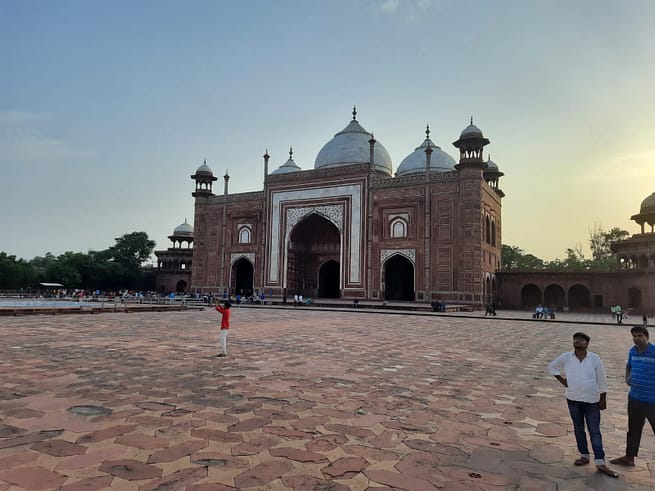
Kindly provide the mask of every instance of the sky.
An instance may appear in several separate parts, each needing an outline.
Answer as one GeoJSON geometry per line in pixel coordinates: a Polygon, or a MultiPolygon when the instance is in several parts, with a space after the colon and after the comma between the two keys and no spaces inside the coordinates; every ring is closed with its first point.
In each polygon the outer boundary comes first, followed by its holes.
{"type": "Polygon", "coordinates": [[[268,149],[271,171],[285,162],[291,145],[295,162],[304,169],[312,169],[318,150],[349,123],[354,104],[359,122],[388,150],[395,168],[422,142],[429,122],[432,140],[455,159],[459,153],[452,145],[471,118],[491,142],[485,149],[504,174],[499,183],[505,194],[502,215],[503,242],[547,260],[564,257],[565,248],[579,246],[588,252],[589,231],[595,227],[640,231],[630,217],[639,212],[640,202],[655,191],[655,96],[655,37],[652,32],[655,4],[652,0],[497,0],[493,2],[466,0],[282,0],[200,1],[0,0],[0,250],[21,258],[105,249],[126,232],[145,231],[161,250],[171,246],[168,236],[185,219],[193,222],[192,174],[205,158],[217,177],[230,173],[230,192],[258,191],[263,187],[263,155],[268,149]]]}

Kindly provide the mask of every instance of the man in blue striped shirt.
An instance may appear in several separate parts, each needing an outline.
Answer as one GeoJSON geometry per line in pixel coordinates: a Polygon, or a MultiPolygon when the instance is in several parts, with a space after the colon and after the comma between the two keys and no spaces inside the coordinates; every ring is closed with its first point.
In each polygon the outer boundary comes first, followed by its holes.
{"type": "Polygon", "coordinates": [[[643,326],[636,326],[631,329],[634,345],[629,352],[626,368],[626,382],[630,387],[628,398],[628,426],[626,452],[624,456],[612,460],[611,463],[626,466],[635,466],[634,460],[638,453],[643,428],[646,420],[648,420],[655,434],[655,345],[649,342],[649,333],[647,328],[643,326]]]}

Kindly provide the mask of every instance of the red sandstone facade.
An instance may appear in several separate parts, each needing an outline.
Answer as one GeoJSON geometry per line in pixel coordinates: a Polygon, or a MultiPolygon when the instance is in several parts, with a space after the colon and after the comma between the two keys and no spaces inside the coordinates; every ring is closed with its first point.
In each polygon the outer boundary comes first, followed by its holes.
{"type": "Polygon", "coordinates": [[[439,300],[480,305],[494,297],[496,285],[495,272],[500,266],[502,192],[498,187],[498,179],[502,174],[492,162],[483,162],[482,149],[489,142],[472,123],[454,144],[460,151],[460,161],[451,168],[435,169],[432,154],[443,160],[443,152],[428,139],[415,153],[424,155],[424,164],[408,164],[392,178],[386,150],[360,127],[354,116],[351,124],[320,151],[314,170],[299,170],[291,158],[276,172],[268,173],[268,155],[264,156],[265,178],[262,192],[229,194],[229,176],[225,175],[223,195],[215,195],[211,189],[216,178],[204,163],[192,177],[196,181],[195,198],[193,264],[190,292],[247,295],[257,292],[278,296],[326,297],[356,299],[425,301],[439,300]],[[369,158],[361,158],[366,150],[369,158]]]}

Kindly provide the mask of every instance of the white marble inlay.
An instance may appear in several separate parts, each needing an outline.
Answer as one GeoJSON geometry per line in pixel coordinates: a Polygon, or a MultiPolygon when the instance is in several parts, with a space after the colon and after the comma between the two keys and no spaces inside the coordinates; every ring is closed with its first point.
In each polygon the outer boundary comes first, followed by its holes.
{"type": "Polygon", "coordinates": [[[249,252],[234,252],[232,253],[231,254],[231,266],[233,266],[235,262],[242,258],[244,258],[248,260],[252,263],[254,269],[255,263],[255,253],[249,252]]]}
{"type": "Polygon", "coordinates": [[[415,265],[416,255],[416,249],[410,248],[412,249],[381,249],[380,253],[381,261],[381,265],[390,257],[396,254],[402,255],[411,261],[413,265],[415,265]]]}
{"type": "Polygon", "coordinates": [[[312,213],[316,213],[322,216],[335,225],[341,235],[343,232],[343,205],[334,205],[330,206],[321,206],[297,208],[287,208],[287,218],[285,236],[288,239],[290,233],[294,226],[303,218],[312,213]]]}
{"type": "MultiPolygon", "coordinates": [[[[288,230],[281,231],[282,218],[281,213],[282,204],[291,201],[323,200],[327,201],[331,199],[349,197],[351,204],[350,231],[343,231],[343,210],[340,228],[342,239],[342,254],[343,250],[345,235],[349,235],[350,249],[349,279],[350,283],[360,283],[361,248],[362,234],[362,184],[351,184],[351,185],[337,186],[290,191],[276,192],[272,193],[271,212],[271,239],[268,254],[270,258],[268,276],[269,281],[276,283],[280,281],[280,264],[286,263],[288,230]],[[281,237],[281,233],[285,233],[285,237],[281,237]]],[[[299,204],[297,209],[308,208],[299,204]]],[[[302,215],[297,219],[299,220],[306,215],[302,215]]],[[[322,208],[321,205],[312,208],[322,208]]],[[[326,203],[325,208],[331,207],[326,203]]]]}

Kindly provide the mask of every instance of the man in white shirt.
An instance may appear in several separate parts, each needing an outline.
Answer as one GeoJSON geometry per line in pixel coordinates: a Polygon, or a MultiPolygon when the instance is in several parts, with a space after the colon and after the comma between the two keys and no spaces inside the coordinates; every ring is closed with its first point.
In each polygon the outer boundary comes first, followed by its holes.
{"type": "Polygon", "coordinates": [[[578,332],[573,335],[574,352],[564,352],[548,365],[549,373],[567,388],[565,393],[571,418],[574,426],[574,432],[580,457],[574,463],[578,466],[590,464],[590,457],[585,429],[585,421],[590,436],[591,444],[594,455],[594,462],[598,471],[613,477],[618,477],[618,473],[607,467],[600,429],[600,411],[607,408],[606,395],[608,389],[605,370],[602,360],[598,355],[588,350],[590,337],[584,333],[578,332]]]}

